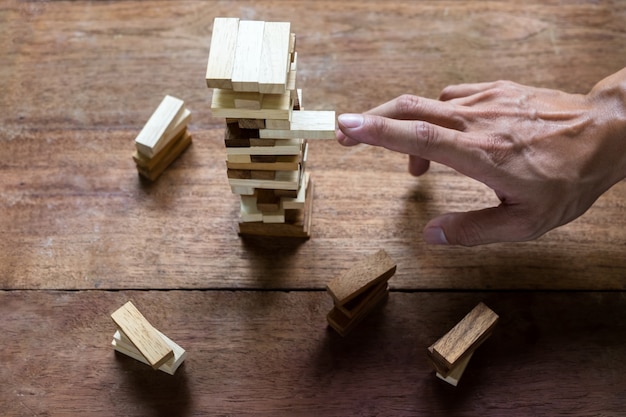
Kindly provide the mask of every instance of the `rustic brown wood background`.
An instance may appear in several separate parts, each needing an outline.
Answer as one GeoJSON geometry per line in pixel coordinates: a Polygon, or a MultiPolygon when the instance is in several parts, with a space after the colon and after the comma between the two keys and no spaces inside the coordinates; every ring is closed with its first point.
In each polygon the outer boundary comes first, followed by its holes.
{"type": "Polygon", "coordinates": [[[405,92],[434,97],[448,84],[504,79],[583,94],[602,78],[626,66],[626,1],[262,1],[191,1],[47,2],[6,0],[0,3],[0,382],[0,414],[8,416],[139,416],[252,415],[380,416],[623,415],[626,409],[626,183],[613,186],[583,217],[533,242],[469,248],[433,247],[423,243],[420,232],[427,221],[438,213],[479,208],[498,203],[492,191],[436,163],[429,174],[416,180],[407,173],[404,155],[368,147],[343,148],[333,141],[311,142],[308,166],[316,186],[312,240],[305,242],[240,238],[237,234],[238,202],[226,182],[222,119],[212,118],[204,76],[213,19],[217,16],[291,22],[298,39],[299,79],[305,108],[360,112],[405,92]],[[326,329],[325,315],[333,303],[323,289],[328,281],[359,258],[383,247],[399,264],[389,301],[345,339],[326,329]],[[193,145],[155,184],[140,181],[131,157],[134,138],[165,93],[182,98],[192,112],[193,145]],[[108,315],[130,298],[158,328],[188,351],[189,358],[173,377],[114,353],[109,344],[115,328],[108,315]],[[481,300],[502,316],[493,336],[477,353],[457,389],[436,379],[426,360],[426,348],[481,300]]]}

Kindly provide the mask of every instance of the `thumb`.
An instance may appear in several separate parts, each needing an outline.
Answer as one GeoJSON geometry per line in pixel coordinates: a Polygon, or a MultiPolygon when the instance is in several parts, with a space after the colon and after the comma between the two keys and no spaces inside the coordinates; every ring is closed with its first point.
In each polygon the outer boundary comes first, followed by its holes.
{"type": "Polygon", "coordinates": [[[531,223],[522,216],[513,213],[513,207],[503,204],[499,206],[475,211],[445,214],[431,220],[424,228],[424,238],[427,243],[434,244],[446,244],[468,246],[474,246],[491,243],[503,242],[524,241],[532,239],[542,234],[530,228],[531,223]]]}

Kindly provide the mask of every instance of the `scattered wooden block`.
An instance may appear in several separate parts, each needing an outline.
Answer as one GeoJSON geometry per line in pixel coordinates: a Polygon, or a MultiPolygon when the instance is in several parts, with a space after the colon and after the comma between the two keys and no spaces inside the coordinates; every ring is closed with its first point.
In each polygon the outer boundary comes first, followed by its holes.
{"type": "Polygon", "coordinates": [[[166,154],[151,168],[147,169],[141,166],[137,165],[138,173],[143,177],[151,181],[155,181],[165,170],[169,166],[185,151],[192,141],[192,138],[186,131],[180,138],[180,139],[176,141],[170,151],[166,154]]]}
{"type": "Polygon", "coordinates": [[[436,371],[436,376],[446,382],[454,386],[457,386],[473,354],[471,353],[459,361],[457,365],[452,369],[450,371],[448,375],[444,376],[440,373],[436,371]]]}
{"type": "Polygon", "coordinates": [[[432,345],[430,350],[432,354],[431,357],[438,366],[438,370],[443,369],[442,376],[447,376],[450,370],[456,366],[457,362],[477,349],[489,336],[498,320],[498,315],[481,302],[447,333],[432,345]]]}
{"type": "Polygon", "coordinates": [[[357,263],[351,268],[338,276],[328,283],[327,290],[333,298],[336,305],[343,305],[357,297],[362,293],[388,279],[396,273],[396,264],[383,249],[369,256],[357,263]]]}
{"type": "Polygon", "coordinates": [[[268,129],[263,129],[259,131],[261,138],[272,138],[281,139],[296,138],[319,139],[335,139],[335,111],[301,111],[293,111],[290,121],[290,130],[268,129]]]}
{"type": "Polygon", "coordinates": [[[166,95],[135,139],[135,143],[138,151],[149,157],[153,157],[155,153],[167,144],[168,140],[176,136],[175,128],[184,128],[186,124],[184,120],[189,117],[189,113],[185,111],[183,101],[174,97],[166,95]]]}
{"type": "Polygon", "coordinates": [[[327,315],[327,320],[330,326],[342,336],[345,337],[366,317],[382,302],[388,297],[388,291],[386,290],[374,292],[373,296],[369,303],[361,310],[360,314],[351,318],[345,315],[340,309],[335,306],[327,315]]]}
{"type": "Polygon", "coordinates": [[[259,76],[265,24],[263,21],[240,21],[239,25],[232,76],[232,89],[236,91],[259,92],[259,76]]]}
{"type": "Polygon", "coordinates": [[[133,302],[129,301],[110,315],[117,326],[124,334],[141,355],[145,358],[149,365],[157,369],[175,356],[172,349],[132,303],[133,302]]]}
{"type": "MultiPolygon", "coordinates": [[[[158,370],[174,375],[176,371],[187,357],[186,351],[162,333],[155,329],[158,333],[172,350],[174,354],[174,357],[159,367],[158,370]]],[[[135,348],[127,337],[121,332],[117,330],[114,335],[111,343],[115,350],[134,359],[149,365],[149,364],[143,355],[135,348]]]]}
{"type": "Polygon", "coordinates": [[[262,42],[262,48],[259,75],[259,90],[261,93],[274,94],[281,94],[286,92],[287,77],[290,61],[290,23],[286,22],[266,22],[262,42]]]}
{"type": "Polygon", "coordinates": [[[232,89],[232,78],[239,27],[239,18],[224,18],[218,17],[214,19],[210,49],[207,66],[206,77],[207,88],[215,88],[232,89]]]}

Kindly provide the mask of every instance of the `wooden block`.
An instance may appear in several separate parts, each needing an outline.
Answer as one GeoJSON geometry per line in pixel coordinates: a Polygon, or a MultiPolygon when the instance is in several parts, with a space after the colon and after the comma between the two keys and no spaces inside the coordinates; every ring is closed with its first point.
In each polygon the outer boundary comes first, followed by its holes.
{"type": "Polygon", "coordinates": [[[305,172],[301,187],[300,188],[296,197],[281,197],[280,202],[281,206],[285,209],[300,209],[304,208],[306,201],[305,202],[306,194],[306,190],[308,186],[309,180],[309,173],[305,172]]]}
{"type": "Polygon", "coordinates": [[[133,155],[133,159],[137,166],[149,171],[151,170],[170,154],[177,144],[183,137],[187,133],[184,129],[179,135],[169,142],[167,145],[151,158],[143,154],[136,150],[133,155]]]}
{"type": "Polygon", "coordinates": [[[256,206],[258,210],[265,212],[274,212],[280,210],[280,198],[276,196],[273,190],[265,189],[258,189],[257,192],[256,206]]]}
{"type": "Polygon", "coordinates": [[[253,146],[246,148],[226,148],[227,155],[241,154],[252,155],[270,155],[274,156],[285,155],[296,155],[301,153],[305,142],[301,139],[280,139],[282,140],[277,140],[274,146],[253,146]]]}
{"type": "Polygon", "coordinates": [[[247,196],[243,194],[240,198],[240,215],[241,221],[246,222],[258,222],[263,220],[263,214],[257,207],[257,199],[256,195],[247,196]]]}
{"type": "Polygon", "coordinates": [[[238,119],[238,125],[243,129],[262,129],[266,127],[265,120],[263,119],[248,119],[242,118],[244,119],[238,119]]]}
{"type": "Polygon", "coordinates": [[[278,211],[272,212],[263,212],[263,223],[267,223],[276,224],[285,223],[285,210],[283,209],[279,209],[278,211]]]}
{"type": "MultiPolygon", "coordinates": [[[[171,375],[174,375],[176,371],[187,357],[186,351],[162,333],[156,329],[155,329],[167,344],[173,351],[174,357],[159,367],[158,369],[171,375]]],[[[117,330],[114,335],[111,343],[115,350],[141,362],[149,365],[146,359],[141,354],[124,335],[123,333],[117,330]]]]}
{"type": "Polygon", "coordinates": [[[498,315],[481,302],[447,333],[431,346],[433,359],[443,368],[448,370],[454,367],[458,361],[475,350],[490,334],[498,319],[498,315]]]}
{"type": "Polygon", "coordinates": [[[158,151],[157,147],[159,143],[163,138],[165,134],[174,129],[177,121],[185,112],[183,101],[174,97],[166,95],[157,108],[152,114],[149,119],[135,139],[135,143],[138,150],[146,156],[151,157],[158,151]]]}
{"type": "Polygon", "coordinates": [[[242,179],[228,179],[230,186],[245,187],[268,189],[278,189],[297,190],[300,182],[300,171],[278,171],[274,180],[264,180],[242,179]]]}
{"type": "Polygon", "coordinates": [[[281,94],[286,91],[287,75],[290,63],[289,59],[290,37],[290,22],[266,22],[263,36],[258,83],[260,92],[270,94],[281,94]]]}
{"type": "Polygon", "coordinates": [[[267,129],[261,129],[259,132],[261,138],[272,138],[279,139],[296,138],[319,139],[335,139],[335,111],[301,111],[293,111],[289,130],[267,129]]]}
{"type": "Polygon", "coordinates": [[[327,289],[337,305],[344,305],[370,288],[388,280],[396,272],[396,265],[386,252],[382,249],[375,253],[365,258],[360,261],[347,271],[337,276],[327,285],[327,289]]]}
{"type": "Polygon", "coordinates": [[[227,177],[230,179],[252,179],[251,171],[249,170],[237,170],[227,169],[227,177]]]}
{"type": "Polygon", "coordinates": [[[294,110],[299,111],[303,111],[302,96],[302,89],[296,89],[295,92],[296,92],[295,97],[292,97],[292,101],[294,102],[293,109],[294,110]]]}
{"type": "Polygon", "coordinates": [[[290,36],[289,48],[289,52],[291,56],[292,61],[293,59],[293,54],[295,53],[296,47],[296,35],[295,33],[291,33],[290,36]]]}
{"type": "Polygon", "coordinates": [[[231,190],[233,194],[236,194],[242,196],[251,196],[255,194],[255,189],[254,187],[240,186],[231,186],[231,190]]]}
{"type": "Polygon", "coordinates": [[[387,281],[384,281],[373,287],[372,287],[344,305],[336,305],[335,307],[339,309],[345,316],[351,319],[361,314],[365,309],[366,311],[368,307],[376,298],[378,293],[382,291],[388,291],[388,285],[387,281]]]}
{"type": "Polygon", "coordinates": [[[226,162],[228,169],[265,170],[274,171],[279,171],[296,170],[300,168],[300,163],[301,155],[284,155],[274,157],[274,162],[254,162],[246,163],[226,162]]]}
{"type": "Polygon", "coordinates": [[[156,330],[130,301],[129,301],[110,315],[118,327],[146,360],[150,366],[156,369],[174,357],[173,351],[156,330]]]}
{"type": "Polygon", "coordinates": [[[265,126],[264,128],[268,129],[289,130],[291,126],[291,122],[289,120],[273,119],[266,119],[265,122],[265,126]]]}
{"type": "Polygon", "coordinates": [[[263,94],[259,93],[245,92],[236,93],[234,100],[235,107],[239,109],[249,109],[258,110],[262,108],[263,94]]]}
{"type": "Polygon", "coordinates": [[[460,380],[468,365],[473,353],[471,353],[464,358],[458,361],[458,364],[451,370],[447,376],[443,376],[440,372],[436,372],[436,376],[446,382],[454,386],[457,386],[460,380]]]}
{"type": "Polygon", "coordinates": [[[245,155],[227,154],[227,163],[241,164],[242,163],[250,163],[252,162],[251,157],[251,155],[243,154],[245,155]]]}
{"type": "MultiPolygon", "coordinates": [[[[253,163],[274,163],[278,162],[278,158],[285,155],[250,155],[250,161],[253,163]]],[[[300,153],[292,155],[287,155],[292,157],[300,155],[298,154],[300,153]]]]}
{"type": "Polygon", "coordinates": [[[259,77],[263,39],[263,35],[265,27],[265,22],[261,21],[240,21],[239,25],[232,77],[232,89],[236,91],[259,92],[259,77]]]}
{"type": "Polygon", "coordinates": [[[256,147],[259,146],[276,146],[276,140],[274,139],[250,139],[250,146],[256,147]]]}
{"type": "Polygon", "coordinates": [[[235,53],[239,28],[239,18],[224,18],[218,17],[214,19],[210,49],[207,66],[206,77],[207,88],[217,88],[232,89],[232,76],[235,58],[235,53]]]}
{"type": "Polygon", "coordinates": [[[251,179],[262,180],[275,180],[276,178],[276,171],[273,171],[253,170],[249,172],[251,173],[251,179]]]}
{"type": "Polygon", "coordinates": [[[151,181],[155,181],[165,170],[168,167],[188,148],[192,141],[192,137],[191,137],[187,131],[174,145],[170,152],[167,153],[155,166],[150,169],[145,169],[137,165],[138,173],[145,178],[151,181]]]}
{"type": "Polygon", "coordinates": [[[307,204],[304,210],[297,210],[297,215],[295,216],[289,211],[285,212],[286,223],[275,223],[277,224],[259,222],[239,223],[239,235],[250,235],[272,237],[283,237],[308,239],[311,235],[312,220],[313,200],[314,188],[312,180],[307,191],[307,204]]]}
{"type": "Polygon", "coordinates": [[[389,293],[386,289],[385,291],[379,291],[370,302],[365,309],[361,311],[360,315],[350,318],[346,316],[335,306],[328,314],[327,317],[328,324],[343,337],[347,335],[366,317],[379,305],[385,300],[387,299],[389,293]]]}
{"type": "Polygon", "coordinates": [[[237,93],[233,91],[224,89],[214,89],[211,104],[211,109],[213,117],[219,117],[241,119],[290,119],[293,105],[290,93],[280,94],[273,94],[264,96],[260,109],[239,109],[235,107],[235,98],[237,93]]]}

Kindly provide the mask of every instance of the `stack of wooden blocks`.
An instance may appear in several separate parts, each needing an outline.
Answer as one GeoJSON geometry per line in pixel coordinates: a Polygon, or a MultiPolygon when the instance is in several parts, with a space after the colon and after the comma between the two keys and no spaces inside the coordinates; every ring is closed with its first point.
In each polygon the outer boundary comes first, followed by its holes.
{"type": "Polygon", "coordinates": [[[186,351],[152,326],[132,303],[130,300],[111,315],[118,328],[113,337],[112,345],[116,351],[149,365],[154,369],[158,369],[169,374],[173,375],[186,357],[186,351]]]}
{"type": "Polygon", "coordinates": [[[191,143],[191,137],[187,132],[187,125],[191,118],[191,112],[185,108],[183,100],[167,95],[162,101],[138,135],[135,140],[136,150],[133,157],[140,175],[152,181],[156,180],[161,174],[191,143]]]}
{"type": "Polygon", "coordinates": [[[467,366],[475,350],[490,336],[499,316],[481,302],[447,333],[435,343],[428,348],[428,355],[438,377],[456,387],[467,366]]]}
{"type": "Polygon", "coordinates": [[[354,265],[351,269],[337,276],[327,285],[327,289],[334,301],[334,306],[327,316],[328,324],[344,337],[360,322],[381,302],[387,298],[389,292],[388,287],[388,280],[396,273],[396,264],[383,249],[367,257],[354,265]]]}
{"type": "Polygon", "coordinates": [[[309,237],[310,233],[313,192],[313,184],[305,168],[308,148],[307,139],[335,139],[335,111],[306,111],[302,109],[302,91],[296,88],[297,58],[295,37],[288,22],[241,21],[237,18],[215,18],[206,75],[207,86],[213,89],[211,108],[213,116],[226,118],[225,142],[227,159],[226,164],[228,179],[232,192],[240,196],[240,234],[276,236],[309,237]]]}

